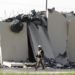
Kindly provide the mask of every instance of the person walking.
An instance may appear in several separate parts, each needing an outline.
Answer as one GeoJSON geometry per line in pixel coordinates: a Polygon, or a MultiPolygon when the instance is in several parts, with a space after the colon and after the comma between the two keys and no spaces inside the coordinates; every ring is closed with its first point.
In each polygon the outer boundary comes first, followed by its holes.
{"type": "Polygon", "coordinates": [[[43,70],[44,68],[45,70],[44,61],[44,52],[41,45],[38,45],[38,51],[36,57],[36,64],[35,68],[37,71],[37,68],[41,65],[43,70]]]}

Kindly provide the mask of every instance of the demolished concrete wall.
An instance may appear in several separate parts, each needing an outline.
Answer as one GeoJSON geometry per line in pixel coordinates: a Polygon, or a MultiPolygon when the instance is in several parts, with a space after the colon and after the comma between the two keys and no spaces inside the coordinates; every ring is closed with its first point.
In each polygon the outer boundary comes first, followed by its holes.
{"type": "Polygon", "coordinates": [[[52,12],[48,11],[48,32],[51,42],[54,54],[55,58],[60,54],[62,54],[66,51],[66,47],[67,33],[67,28],[66,19],[62,14],[57,12],[58,11],[54,11],[52,12]]]}
{"type": "Polygon", "coordinates": [[[75,34],[74,36],[75,30],[75,17],[74,17],[70,19],[69,27],[68,38],[68,45],[67,52],[69,59],[69,61],[74,62],[75,62],[75,34]]]}
{"type": "Polygon", "coordinates": [[[50,58],[54,58],[53,51],[52,53],[52,48],[50,44],[50,42],[46,34],[45,33],[45,32],[42,26],[38,25],[38,29],[35,25],[36,24],[31,23],[28,27],[30,32],[30,36],[31,42],[33,48],[34,56],[37,54],[38,50],[38,45],[42,45],[42,47],[45,53],[45,56],[50,59],[50,58]]]}
{"type": "MultiPolygon", "coordinates": [[[[74,44],[75,46],[74,36],[75,38],[74,33],[74,23],[75,25],[74,21],[75,21],[74,15],[69,15],[71,16],[64,14],[66,15],[65,17],[63,13],[60,13],[54,10],[55,9],[50,9],[48,12],[48,20],[47,18],[44,14],[40,14],[34,10],[33,9],[32,14],[24,15],[19,15],[15,17],[10,19],[11,18],[9,18],[3,22],[0,22],[0,29],[1,41],[1,45],[2,57],[3,61],[8,61],[6,60],[13,61],[11,60],[16,61],[26,61],[28,57],[29,58],[28,54],[32,53],[30,58],[34,58],[34,57],[36,58],[37,53],[38,49],[38,45],[42,45],[42,47],[45,53],[45,58],[46,56],[50,63],[52,59],[53,60],[57,63],[59,63],[65,65],[67,63],[68,63],[70,62],[66,60],[69,60],[73,62],[75,62],[75,58],[74,57],[75,53],[74,48],[75,50],[74,44]],[[28,52],[29,50],[30,52],[30,53],[28,52]]],[[[53,62],[52,63],[53,65],[53,62]]]]}
{"type": "Polygon", "coordinates": [[[2,55],[1,44],[1,33],[0,35],[0,64],[2,64],[2,55]]]}
{"type": "Polygon", "coordinates": [[[22,31],[18,33],[16,33],[12,32],[10,28],[11,22],[0,22],[0,28],[1,42],[1,46],[2,56],[2,60],[5,61],[26,61],[28,57],[28,49],[27,36],[27,28],[26,23],[23,24],[24,26],[22,31]]]}

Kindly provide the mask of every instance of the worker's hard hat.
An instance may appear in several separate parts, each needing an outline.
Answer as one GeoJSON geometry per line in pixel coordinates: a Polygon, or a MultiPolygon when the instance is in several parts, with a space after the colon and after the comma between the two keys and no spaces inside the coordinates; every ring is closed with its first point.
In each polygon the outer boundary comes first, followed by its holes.
{"type": "Polygon", "coordinates": [[[40,45],[38,45],[38,47],[43,47],[40,45]]]}

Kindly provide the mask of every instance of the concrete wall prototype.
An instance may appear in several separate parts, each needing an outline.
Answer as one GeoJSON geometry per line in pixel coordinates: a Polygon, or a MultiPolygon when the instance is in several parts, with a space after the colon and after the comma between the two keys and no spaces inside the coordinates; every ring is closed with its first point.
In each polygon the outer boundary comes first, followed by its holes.
{"type": "Polygon", "coordinates": [[[4,22],[0,22],[0,30],[1,40],[1,44],[2,56],[2,60],[5,61],[14,61],[12,60],[17,61],[26,61],[26,60],[28,57],[28,50],[27,37],[27,28],[25,23],[23,29],[20,33],[15,33],[10,30],[10,23],[4,22]]]}
{"type": "Polygon", "coordinates": [[[73,17],[70,22],[69,25],[68,40],[68,46],[67,53],[70,61],[75,62],[75,17],[73,17]]]}
{"type": "Polygon", "coordinates": [[[67,35],[67,31],[66,18],[61,14],[56,11],[50,12],[49,10],[48,13],[48,32],[50,39],[53,49],[53,51],[56,58],[60,52],[62,54],[65,52],[66,46],[67,35]]]}

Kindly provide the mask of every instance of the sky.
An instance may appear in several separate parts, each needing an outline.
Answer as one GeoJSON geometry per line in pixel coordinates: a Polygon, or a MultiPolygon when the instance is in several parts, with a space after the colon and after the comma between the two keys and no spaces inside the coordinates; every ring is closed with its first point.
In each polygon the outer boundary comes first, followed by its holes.
{"type": "MultiPolygon", "coordinates": [[[[24,13],[25,14],[30,13],[31,10],[34,9],[37,11],[41,11],[45,10],[46,0],[0,0],[0,20],[10,17],[15,16],[18,14],[24,13]]],[[[75,0],[48,0],[48,8],[53,8],[54,6],[56,10],[62,12],[60,11],[66,12],[75,11],[75,0]]]]}

